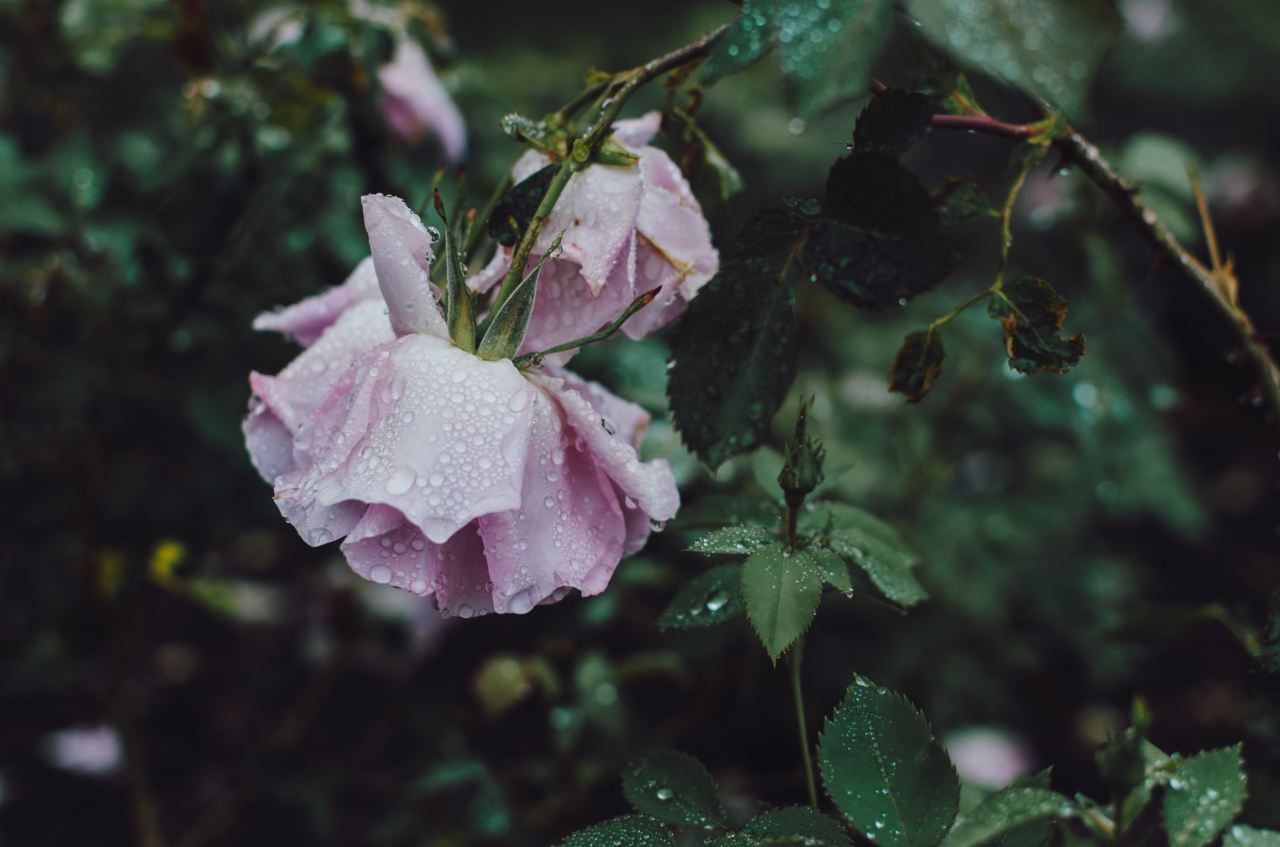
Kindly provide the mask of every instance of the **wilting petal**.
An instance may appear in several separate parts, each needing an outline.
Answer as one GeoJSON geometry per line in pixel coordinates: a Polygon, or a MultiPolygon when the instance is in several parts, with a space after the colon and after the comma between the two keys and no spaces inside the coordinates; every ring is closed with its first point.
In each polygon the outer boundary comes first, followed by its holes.
{"type": "Polygon", "coordinates": [[[583,441],[602,470],[654,521],[665,521],[674,516],[679,506],[679,497],[673,474],[665,461],[640,462],[634,445],[609,431],[608,424],[585,396],[550,375],[535,376],[558,400],[565,413],[567,423],[583,441]]]}
{"type": "Polygon", "coordinates": [[[290,336],[304,347],[313,344],[328,327],[333,324],[342,313],[356,304],[368,300],[382,301],[372,257],[365,257],[343,283],[324,292],[279,310],[258,315],[253,324],[254,329],[276,331],[290,336]]]}
{"type": "Polygon", "coordinates": [[[431,237],[417,215],[399,198],[383,195],[365,195],[362,199],[365,226],[368,233],[374,266],[381,293],[389,313],[391,325],[397,336],[419,333],[449,338],[447,325],[438,305],[429,280],[429,270],[434,257],[431,237]]]}
{"type": "Polygon", "coordinates": [[[274,482],[276,478],[293,471],[296,467],[293,455],[293,434],[267,405],[259,400],[251,400],[250,411],[243,424],[246,446],[254,466],[266,482],[274,482]]]}
{"type": "Polygon", "coordinates": [[[491,596],[492,586],[489,577],[484,547],[476,525],[472,523],[464,527],[438,548],[440,570],[435,587],[436,603],[442,614],[448,617],[470,618],[495,611],[491,596]]]}
{"type": "Polygon", "coordinates": [[[712,245],[710,230],[690,187],[678,167],[664,151],[649,146],[640,152],[646,194],[639,210],[637,229],[650,248],[668,260],[682,274],[681,292],[685,300],[691,299],[700,287],[714,275],[718,268],[718,253],[712,245]]]}
{"type": "Polygon", "coordinates": [[[661,126],[662,116],[661,111],[653,110],[638,118],[617,121],[614,125],[613,139],[630,148],[638,148],[648,143],[658,132],[661,126]]]}
{"type": "Polygon", "coordinates": [[[386,93],[383,109],[384,116],[396,134],[408,143],[416,143],[429,133],[437,137],[446,156],[452,162],[458,162],[464,157],[466,145],[466,133],[463,118],[434,71],[425,52],[417,42],[406,36],[397,40],[393,61],[378,70],[379,80],[386,93]]]}
{"type": "Polygon", "coordinates": [[[518,507],[527,446],[527,433],[534,389],[508,360],[486,362],[433,336],[413,335],[399,339],[364,358],[332,392],[309,423],[318,440],[313,448],[315,468],[310,474],[283,478],[277,485],[277,501],[287,517],[309,511],[312,502],[328,505],[349,501],[393,506],[435,543],[442,543],[470,521],[483,514],[518,507]]]}
{"type": "Polygon", "coordinates": [[[398,510],[384,505],[371,505],[365,511],[359,522],[353,527],[340,547],[350,567],[364,578],[379,584],[388,584],[423,596],[431,591],[438,573],[438,550],[418,529],[408,522],[398,510]]]}
{"type": "Polygon", "coordinates": [[[547,368],[548,375],[563,380],[563,388],[575,391],[588,401],[593,409],[600,417],[602,426],[621,440],[638,449],[648,429],[651,415],[638,405],[614,395],[599,383],[587,381],[567,370],[557,367],[547,368]]]}
{"type": "Polygon", "coordinates": [[[622,555],[625,532],[623,517],[610,481],[601,473],[584,445],[578,446],[564,423],[559,405],[553,397],[539,390],[536,395],[520,508],[481,517],[478,522],[493,586],[494,610],[523,614],[564,588],[576,588],[586,595],[603,590],[622,555]]]}

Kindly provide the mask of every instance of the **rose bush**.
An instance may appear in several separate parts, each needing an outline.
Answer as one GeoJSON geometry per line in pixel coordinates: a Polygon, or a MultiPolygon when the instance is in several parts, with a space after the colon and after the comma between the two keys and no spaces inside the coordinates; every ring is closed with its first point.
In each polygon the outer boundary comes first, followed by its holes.
{"type": "Polygon", "coordinates": [[[654,523],[673,517],[680,501],[666,461],[640,462],[636,451],[649,419],[644,410],[558,368],[524,373],[508,359],[487,361],[453,344],[428,276],[433,259],[432,236],[402,200],[368,195],[362,203],[372,253],[341,286],[258,320],[257,326],[289,333],[307,348],[276,377],[251,374],[254,397],[243,429],[250,454],[261,475],[274,485],[276,505],[310,545],[343,539],[342,550],[350,566],[365,578],[432,597],[443,614],[467,617],[491,611],[524,613],[539,603],[556,601],[575,588],[588,595],[603,591],[622,556],[640,549],[654,523]]]}

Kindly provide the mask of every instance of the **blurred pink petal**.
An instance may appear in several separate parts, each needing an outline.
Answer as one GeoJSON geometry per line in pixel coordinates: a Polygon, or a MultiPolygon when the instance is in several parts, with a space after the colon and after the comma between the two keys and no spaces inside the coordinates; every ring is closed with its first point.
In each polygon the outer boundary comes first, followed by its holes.
{"type": "Polygon", "coordinates": [[[424,50],[417,42],[406,36],[398,37],[392,61],[378,69],[379,80],[386,94],[382,113],[393,131],[406,142],[417,143],[429,134],[438,139],[448,161],[461,162],[466,150],[466,132],[462,117],[435,73],[424,50]]]}
{"type": "Polygon", "coordinates": [[[1022,742],[1008,732],[997,728],[970,727],[955,731],[944,738],[943,742],[961,778],[976,786],[991,790],[997,790],[1006,787],[1018,776],[1030,771],[1032,766],[1030,756],[1022,742]]]}

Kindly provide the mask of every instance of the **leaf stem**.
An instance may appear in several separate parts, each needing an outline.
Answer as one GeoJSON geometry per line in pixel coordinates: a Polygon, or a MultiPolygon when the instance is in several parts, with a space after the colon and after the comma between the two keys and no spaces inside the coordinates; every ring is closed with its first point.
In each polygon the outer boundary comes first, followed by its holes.
{"type": "Polygon", "coordinates": [[[998,292],[1003,286],[1009,251],[1012,244],[1012,233],[1011,229],[1012,215],[1017,199],[1034,163],[1032,159],[1028,157],[1023,163],[1008,193],[1002,210],[1001,223],[1001,247],[995,279],[989,291],[998,292]]]}
{"type": "Polygon", "coordinates": [[[801,670],[805,640],[802,635],[788,652],[786,660],[788,665],[792,695],[795,709],[799,739],[810,806],[817,811],[819,805],[814,766],[809,742],[801,679],[801,670]]]}

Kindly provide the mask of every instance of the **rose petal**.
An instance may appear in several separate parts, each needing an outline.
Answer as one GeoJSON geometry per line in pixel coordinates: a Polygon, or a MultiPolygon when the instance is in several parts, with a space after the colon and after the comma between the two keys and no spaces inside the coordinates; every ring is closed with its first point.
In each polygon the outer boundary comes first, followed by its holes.
{"type": "Polygon", "coordinates": [[[660,111],[654,110],[634,119],[622,120],[615,122],[613,136],[616,141],[630,148],[638,148],[648,143],[658,132],[661,126],[662,115],[660,111]]]}
{"type": "Polygon", "coordinates": [[[393,129],[405,142],[416,143],[429,133],[437,137],[449,162],[459,162],[466,153],[466,131],[462,116],[444,88],[420,45],[410,38],[402,37],[397,40],[392,62],[378,69],[378,78],[386,93],[383,109],[384,116],[393,129]]]}
{"type": "Polygon", "coordinates": [[[418,216],[399,198],[383,195],[365,195],[362,199],[365,226],[368,233],[373,261],[382,296],[386,304],[393,329],[398,336],[417,333],[449,338],[447,325],[434,296],[429,279],[429,270],[434,257],[431,238],[418,216]]]}
{"type": "Polygon", "coordinates": [[[478,521],[493,584],[493,604],[496,611],[524,614],[562,588],[576,588],[588,595],[603,590],[621,558],[625,529],[618,497],[609,480],[597,468],[593,454],[574,444],[555,398],[539,390],[535,396],[529,456],[525,469],[520,509],[486,515],[478,521]]]}
{"type": "Polygon", "coordinates": [[[304,347],[313,344],[328,327],[332,325],[343,312],[360,302],[367,300],[382,301],[372,257],[366,257],[356,267],[343,283],[324,292],[279,310],[258,315],[253,324],[254,329],[275,331],[291,336],[304,347]]]}

